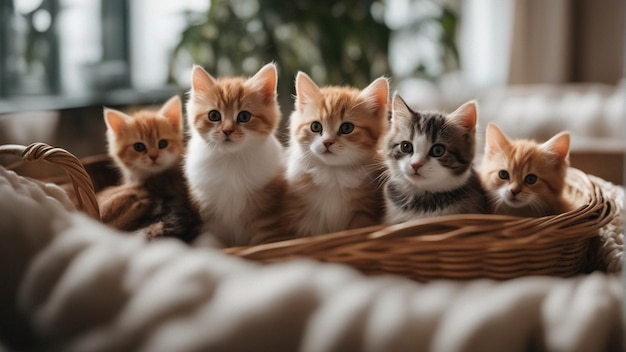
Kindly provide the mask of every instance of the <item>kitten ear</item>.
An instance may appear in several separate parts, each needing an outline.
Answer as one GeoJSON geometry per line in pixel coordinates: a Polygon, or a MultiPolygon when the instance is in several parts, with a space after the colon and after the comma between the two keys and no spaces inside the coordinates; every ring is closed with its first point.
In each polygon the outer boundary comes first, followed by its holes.
{"type": "Polygon", "coordinates": [[[104,117],[107,128],[111,131],[116,135],[119,135],[126,127],[128,123],[132,118],[128,115],[120,111],[113,109],[104,107],[104,117]]]}
{"type": "Polygon", "coordinates": [[[476,101],[472,100],[464,104],[451,114],[448,116],[452,119],[457,121],[466,129],[468,133],[474,133],[477,121],[477,105],[476,101]]]}
{"type": "Polygon", "coordinates": [[[486,129],[485,142],[485,154],[491,155],[507,147],[510,143],[510,142],[506,135],[493,123],[489,123],[486,129]]]}
{"type": "Polygon", "coordinates": [[[192,72],[192,76],[191,83],[192,92],[205,92],[217,82],[205,69],[198,65],[194,65],[192,72]]]}
{"type": "Polygon", "coordinates": [[[375,80],[362,91],[359,96],[365,100],[368,104],[369,108],[378,115],[386,116],[387,107],[389,96],[389,83],[387,78],[383,77],[379,77],[379,78],[375,80]]]}
{"type": "Polygon", "coordinates": [[[177,131],[182,131],[182,104],[180,99],[177,94],[168,100],[160,109],[157,114],[165,117],[176,130],[177,131]]]}
{"type": "Polygon", "coordinates": [[[320,89],[310,77],[305,73],[300,70],[297,74],[295,82],[296,94],[296,103],[297,109],[301,111],[304,106],[312,102],[317,100],[321,95],[320,89]]]}
{"type": "Polygon", "coordinates": [[[391,119],[393,123],[399,119],[405,120],[406,119],[410,119],[413,114],[413,110],[409,107],[400,95],[396,92],[395,92],[392,99],[392,110],[391,119]]]}
{"type": "Polygon", "coordinates": [[[276,96],[278,77],[277,69],[275,63],[269,63],[264,66],[252,77],[248,79],[247,84],[251,85],[254,89],[260,91],[267,100],[269,102],[275,100],[276,96]]]}
{"type": "Polygon", "coordinates": [[[542,149],[554,154],[558,157],[559,162],[569,161],[570,140],[570,136],[569,132],[564,131],[559,133],[551,138],[541,145],[542,149]]]}

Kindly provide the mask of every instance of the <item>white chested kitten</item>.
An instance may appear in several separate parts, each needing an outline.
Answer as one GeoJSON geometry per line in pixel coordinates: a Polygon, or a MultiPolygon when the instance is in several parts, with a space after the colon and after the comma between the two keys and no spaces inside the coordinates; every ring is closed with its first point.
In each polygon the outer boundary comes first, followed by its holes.
{"type": "Polygon", "coordinates": [[[378,152],[381,138],[387,126],[388,80],[382,77],[375,80],[363,90],[350,87],[329,86],[320,88],[306,74],[299,72],[296,79],[296,95],[295,109],[290,118],[290,141],[287,177],[289,185],[288,202],[285,211],[285,219],[288,228],[287,233],[299,236],[308,236],[379,224],[382,219],[382,189],[379,185],[383,157],[378,152]]]}
{"type": "Polygon", "coordinates": [[[487,211],[487,201],[478,176],[473,167],[475,152],[475,134],[477,118],[477,107],[474,101],[467,102],[449,115],[433,112],[417,112],[411,109],[398,94],[394,95],[392,105],[391,127],[386,137],[386,145],[387,182],[385,186],[386,223],[393,224],[427,217],[465,213],[483,213],[487,211]]]}
{"type": "Polygon", "coordinates": [[[189,185],[191,195],[205,224],[203,232],[212,234],[225,246],[252,245],[272,240],[282,234],[280,217],[285,189],[283,148],[275,136],[281,116],[277,100],[277,71],[274,64],[267,64],[251,78],[231,77],[214,78],[199,66],[194,66],[192,74],[192,84],[187,105],[190,136],[184,169],[189,185]]]}

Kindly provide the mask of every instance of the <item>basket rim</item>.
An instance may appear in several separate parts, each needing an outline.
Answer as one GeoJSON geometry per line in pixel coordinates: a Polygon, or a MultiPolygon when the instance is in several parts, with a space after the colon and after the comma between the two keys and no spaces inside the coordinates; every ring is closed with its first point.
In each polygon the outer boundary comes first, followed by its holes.
{"type": "Polygon", "coordinates": [[[590,176],[578,169],[569,167],[567,177],[567,186],[581,193],[587,198],[582,205],[562,214],[533,218],[492,214],[460,214],[426,218],[393,225],[381,225],[301,238],[290,239],[252,246],[232,247],[222,250],[226,253],[252,259],[273,261],[296,256],[311,256],[321,258],[351,251],[366,251],[371,254],[376,251],[377,246],[381,252],[384,248],[394,247],[394,251],[401,253],[403,246],[411,248],[405,250],[414,254],[440,250],[496,252],[513,251],[527,249],[558,248],[564,243],[585,241],[597,235],[597,230],[610,222],[617,208],[613,200],[605,197],[601,188],[590,176]]]}
{"type": "Polygon", "coordinates": [[[13,164],[8,166],[9,170],[19,166],[25,162],[40,161],[45,161],[59,166],[64,170],[71,183],[75,193],[78,209],[98,220],[100,219],[99,206],[96,199],[94,187],[90,176],[87,172],[82,162],[73,154],[63,148],[53,147],[45,143],[33,143],[27,146],[11,144],[0,145],[0,154],[5,155],[12,155],[20,158],[20,160],[13,164]]]}
{"type": "MultiPolygon", "coordinates": [[[[425,281],[436,278],[468,279],[482,277],[505,279],[531,274],[568,276],[577,273],[582,266],[590,239],[599,235],[599,229],[611,222],[618,209],[614,199],[605,196],[601,183],[606,181],[571,167],[567,171],[567,190],[584,198],[584,202],[577,207],[565,213],[537,218],[489,214],[471,214],[451,215],[421,219],[394,225],[380,225],[302,238],[290,238],[279,241],[251,246],[226,248],[221,251],[227,254],[265,262],[283,261],[296,257],[306,257],[329,262],[343,263],[367,273],[394,273],[420,281],[425,281]]],[[[0,145],[0,154],[11,154],[20,157],[26,161],[44,160],[61,166],[71,181],[78,199],[78,208],[99,220],[98,206],[91,177],[86,170],[86,165],[91,159],[80,160],[64,149],[52,147],[43,143],[34,143],[26,147],[18,145],[0,145]]],[[[100,161],[102,157],[96,156],[93,160],[100,161]]]]}

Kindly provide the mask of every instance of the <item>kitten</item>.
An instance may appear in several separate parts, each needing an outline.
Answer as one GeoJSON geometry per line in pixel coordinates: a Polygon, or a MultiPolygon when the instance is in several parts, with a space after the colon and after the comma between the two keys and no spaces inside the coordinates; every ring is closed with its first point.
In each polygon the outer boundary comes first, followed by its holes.
{"type": "Polygon", "coordinates": [[[295,109],[290,118],[290,141],[287,177],[289,185],[288,200],[289,207],[286,211],[285,218],[288,225],[288,233],[298,236],[308,236],[379,224],[382,217],[382,191],[378,183],[382,158],[378,153],[380,137],[385,133],[389,86],[386,78],[378,78],[362,91],[349,87],[330,86],[319,88],[307,74],[299,72],[296,79],[296,96],[295,109]]]}
{"type": "Polygon", "coordinates": [[[109,154],[122,175],[122,184],[104,190],[98,194],[102,221],[121,230],[130,231],[140,230],[143,235],[150,239],[157,237],[177,237],[189,242],[192,239],[200,222],[190,205],[186,185],[181,167],[184,150],[182,119],[182,105],[178,96],[173,96],[158,110],[141,110],[131,114],[108,108],[104,108],[104,117],[107,127],[107,137],[109,154]]]}
{"type": "Polygon", "coordinates": [[[433,112],[417,112],[412,110],[397,93],[393,96],[391,126],[385,140],[387,173],[388,180],[385,186],[385,200],[386,206],[385,223],[392,224],[433,216],[447,215],[463,213],[483,213],[487,211],[487,201],[477,174],[472,165],[475,152],[475,134],[477,118],[477,107],[474,101],[467,102],[449,115],[433,112]]]}
{"type": "Polygon", "coordinates": [[[569,133],[561,132],[542,144],[529,140],[511,140],[494,124],[490,123],[487,127],[485,151],[481,168],[481,179],[486,190],[494,213],[530,217],[538,217],[558,214],[572,209],[571,205],[563,196],[567,172],[570,141],[569,133]]]}
{"type": "Polygon", "coordinates": [[[192,73],[192,85],[187,106],[190,137],[184,169],[189,182],[190,192],[206,226],[203,231],[216,237],[225,246],[252,245],[273,240],[282,235],[280,218],[285,190],[283,148],[275,135],[281,116],[277,99],[277,70],[275,64],[266,64],[252,78],[232,77],[214,78],[198,65],[194,67],[192,73]]]}

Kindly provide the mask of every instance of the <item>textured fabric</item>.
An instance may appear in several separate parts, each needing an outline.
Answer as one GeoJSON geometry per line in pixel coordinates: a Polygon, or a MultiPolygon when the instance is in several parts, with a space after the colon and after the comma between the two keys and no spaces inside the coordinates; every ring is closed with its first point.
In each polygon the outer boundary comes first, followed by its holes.
{"type": "MultiPolygon", "coordinates": [[[[466,282],[442,281],[420,284],[392,276],[366,277],[345,266],[302,260],[270,265],[261,265],[226,255],[215,249],[194,249],[174,240],[146,242],[139,238],[114,231],[80,213],[68,211],[38,186],[31,186],[27,180],[7,181],[15,175],[0,174],[0,321],[0,344],[26,347],[30,350],[95,351],[416,351],[518,351],[535,350],[558,351],[608,351],[621,349],[623,328],[621,312],[622,280],[619,275],[598,272],[573,278],[529,277],[501,282],[484,280],[466,282]]],[[[616,230],[622,235],[621,223],[615,222],[616,230]]]]}
{"type": "Polygon", "coordinates": [[[596,246],[594,255],[596,268],[606,272],[615,273],[621,272],[623,268],[624,242],[623,216],[624,212],[623,206],[624,204],[624,188],[616,186],[597,177],[592,177],[593,181],[598,184],[603,189],[603,193],[608,197],[614,200],[619,209],[620,216],[615,217],[609,224],[601,229],[599,233],[599,237],[596,246]]]}

